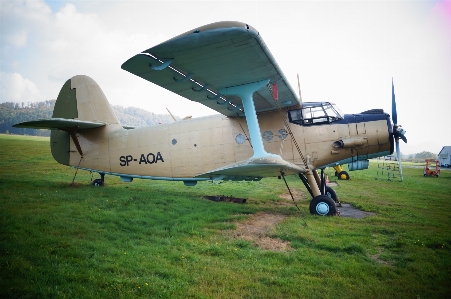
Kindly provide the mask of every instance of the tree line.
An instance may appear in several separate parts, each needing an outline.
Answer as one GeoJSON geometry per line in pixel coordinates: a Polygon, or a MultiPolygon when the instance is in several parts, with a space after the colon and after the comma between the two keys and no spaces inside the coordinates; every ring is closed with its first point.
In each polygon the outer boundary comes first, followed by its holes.
{"type": "MultiPolygon", "coordinates": [[[[40,119],[47,119],[52,117],[54,107],[57,100],[48,100],[48,101],[25,103],[10,102],[0,103],[0,133],[7,134],[29,135],[36,136],[50,136],[50,130],[40,129],[17,128],[11,127],[15,124],[28,121],[40,119]]],[[[174,121],[169,114],[158,114],[134,107],[124,107],[116,105],[111,105],[112,108],[116,116],[122,125],[127,126],[140,127],[160,124],[161,123],[170,123],[174,121]]]]}
{"type": "Polygon", "coordinates": [[[425,159],[438,159],[438,155],[428,151],[424,151],[419,153],[409,155],[406,159],[404,159],[405,161],[418,162],[425,162],[425,159]]]}

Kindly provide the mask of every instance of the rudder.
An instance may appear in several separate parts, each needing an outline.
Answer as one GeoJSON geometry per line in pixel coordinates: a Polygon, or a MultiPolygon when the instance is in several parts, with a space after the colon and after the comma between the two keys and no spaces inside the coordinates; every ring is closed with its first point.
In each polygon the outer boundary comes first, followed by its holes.
{"type": "Polygon", "coordinates": [[[75,89],[76,103],[78,115],[77,119],[85,121],[98,121],[105,122],[107,126],[114,125],[120,125],[120,124],[99,85],[90,77],[82,75],[78,75],[70,79],[71,83],[71,89],[75,89]]]}

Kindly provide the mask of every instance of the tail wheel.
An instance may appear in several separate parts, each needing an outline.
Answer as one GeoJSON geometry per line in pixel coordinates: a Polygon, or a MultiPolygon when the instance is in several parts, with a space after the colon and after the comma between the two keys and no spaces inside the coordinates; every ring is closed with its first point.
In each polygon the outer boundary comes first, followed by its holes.
{"type": "Polygon", "coordinates": [[[341,171],[338,175],[338,178],[341,180],[349,180],[350,178],[349,174],[345,171],[341,171]]]}
{"type": "Polygon", "coordinates": [[[101,179],[95,179],[93,182],[93,186],[103,186],[104,183],[103,182],[101,179]]]}
{"type": "Polygon", "coordinates": [[[326,195],[320,195],[315,197],[311,200],[310,207],[309,207],[311,215],[312,214],[322,216],[330,216],[335,215],[337,211],[334,200],[328,196],[326,195]]]}

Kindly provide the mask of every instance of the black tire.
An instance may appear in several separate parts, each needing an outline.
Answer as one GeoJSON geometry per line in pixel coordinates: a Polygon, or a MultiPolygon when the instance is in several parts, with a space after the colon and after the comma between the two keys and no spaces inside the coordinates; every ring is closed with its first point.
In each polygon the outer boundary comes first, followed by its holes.
{"type": "Polygon", "coordinates": [[[93,186],[103,186],[103,183],[101,179],[95,179],[93,182],[93,186]]]}
{"type": "Polygon", "coordinates": [[[335,203],[331,197],[325,195],[321,195],[313,198],[310,204],[310,213],[314,215],[325,216],[333,216],[337,211],[335,203]]]}
{"type": "Polygon", "coordinates": [[[329,186],[326,186],[326,190],[324,191],[326,191],[325,195],[326,195],[331,198],[332,198],[334,202],[338,202],[338,200],[335,190],[329,186]]]}
{"type": "Polygon", "coordinates": [[[345,171],[341,171],[338,175],[338,179],[343,180],[350,180],[350,178],[349,174],[345,171]]]}

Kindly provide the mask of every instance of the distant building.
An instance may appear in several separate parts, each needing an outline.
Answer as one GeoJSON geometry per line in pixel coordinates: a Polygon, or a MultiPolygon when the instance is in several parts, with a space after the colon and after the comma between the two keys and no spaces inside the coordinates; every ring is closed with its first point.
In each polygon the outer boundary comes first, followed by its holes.
{"type": "Polygon", "coordinates": [[[440,165],[444,165],[445,164],[451,165],[451,146],[444,146],[440,152],[439,152],[438,156],[440,165]]]}

